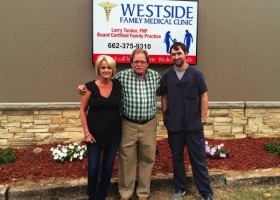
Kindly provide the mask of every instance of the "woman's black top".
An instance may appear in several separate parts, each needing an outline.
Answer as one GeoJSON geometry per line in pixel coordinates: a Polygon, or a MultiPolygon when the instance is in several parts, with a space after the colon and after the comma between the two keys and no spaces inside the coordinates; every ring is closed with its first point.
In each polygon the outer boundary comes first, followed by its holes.
{"type": "Polygon", "coordinates": [[[99,89],[94,80],[85,84],[87,89],[91,92],[90,98],[88,103],[88,107],[87,120],[89,130],[99,145],[104,146],[115,144],[119,144],[121,137],[121,118],[120,114],[121,102],[121,86],[120,82],[116,79],[112,79],[113,84],[111,93],[108,98],[101,96],[99,89]]]}

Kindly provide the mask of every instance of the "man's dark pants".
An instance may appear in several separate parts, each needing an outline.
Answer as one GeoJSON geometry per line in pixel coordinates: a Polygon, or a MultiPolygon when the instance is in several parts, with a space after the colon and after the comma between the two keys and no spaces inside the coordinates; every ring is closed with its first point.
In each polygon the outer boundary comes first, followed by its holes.
{"type": "Polygon", "coordinates": [[[186,172],[184,161],[184,148],[187,148],[191,166],[192,168],[193,176],[195,184],[200,194],[205,198],[209,197],[212,199],[213,194],[212,190],[210,186],[210,179],[207,167],[207,156],[205,150],[205,139],[204,135],[203,130],[199,130],[192,132],[172,132],[168,131],[168,140],[171,150],[173,158],[173,169],[175,188],[175,192],[181,191],[185,191],[187,187],[187,183],[186,172]]]}

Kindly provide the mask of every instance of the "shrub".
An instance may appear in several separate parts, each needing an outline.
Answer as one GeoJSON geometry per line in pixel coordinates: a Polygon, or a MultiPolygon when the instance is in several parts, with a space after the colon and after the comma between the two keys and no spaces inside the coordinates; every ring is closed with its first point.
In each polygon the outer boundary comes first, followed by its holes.
{"type": "Polygon", "coordinates": [[[278,156],[280,156],[280,141],[276,141],[278,142],[269,142],[266,144],[265,144],[264,148],[265,150],[278,156]]]}
{"type": "Polygon", "coordinates": [[[5,164],[12,163],[16,161],[16,157],[14,153],[12,152],[10,148],[5,149],[3,152],[0,153],[0,164],[5,164]]]}

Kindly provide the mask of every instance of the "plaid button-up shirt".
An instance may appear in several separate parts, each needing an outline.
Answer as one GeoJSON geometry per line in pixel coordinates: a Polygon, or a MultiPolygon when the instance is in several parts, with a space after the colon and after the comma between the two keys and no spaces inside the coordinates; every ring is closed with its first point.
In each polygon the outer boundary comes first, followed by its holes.
{"type": "Polygon", "coordinates": [[[116,74],[114,78],[118,79],[122,86],[123,93],[121,115],[133,120],[146,120],[151,118],[156,115],[157,110],[156,101],[156,96],[159,89],[161,76],[157,72],[151,69],[147,69],[144,79],[141,79],[136,76],[133,69],[127,69],[116,74]]]}

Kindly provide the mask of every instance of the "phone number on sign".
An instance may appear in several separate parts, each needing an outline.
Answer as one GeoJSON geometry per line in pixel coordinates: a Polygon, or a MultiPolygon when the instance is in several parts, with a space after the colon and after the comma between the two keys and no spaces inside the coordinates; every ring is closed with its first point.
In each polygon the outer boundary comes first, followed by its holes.
{"type": "Polygon", "coordinates": [[[122,48],[120,49],[132,49],[136,48],[143,49],[151,49],[151,44],[135,43],[137,44],[131,43],[108,43],[108,48],[115,48],[113,49],[117,48],[116,49],[122,48]]]}

